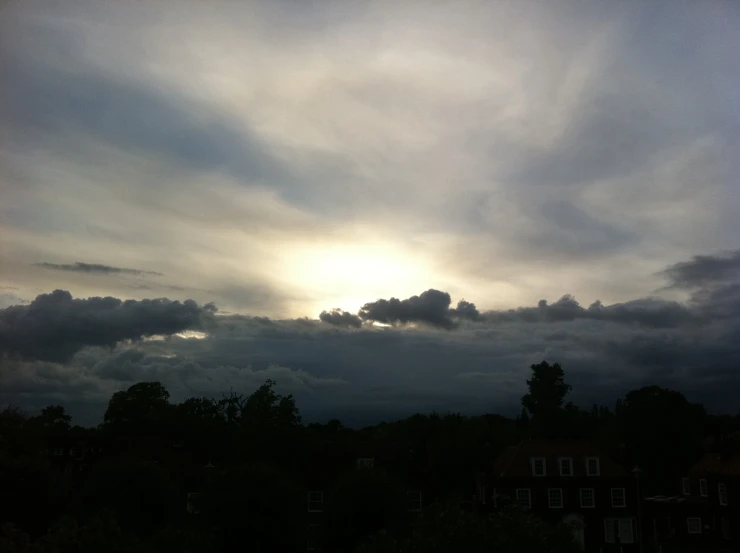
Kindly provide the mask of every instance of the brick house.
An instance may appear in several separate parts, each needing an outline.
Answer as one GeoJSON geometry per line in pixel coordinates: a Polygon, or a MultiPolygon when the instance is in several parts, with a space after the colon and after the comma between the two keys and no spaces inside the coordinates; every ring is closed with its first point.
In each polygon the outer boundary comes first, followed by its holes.
{"type": "Polygon", "coordinates": [[[630,473],[593,444],[580,442],[523,441],[519,445],[507,447],[489,469],[479,475],[477,498],[482,511],[494,511],[510,504],[517,504],[543,520],[552,523],[562,521],[573,525],[575,538],[583,550],[596,553],[638,551],[639,534],[637,481],[630,473]]]}
{"type": "Polygon", "coordinates": [[[724,455],[717,453],[706,453],[677,483],[675,496],[656,496],[644,498],[644,513],[645,539],[649,551],[656,551],[664,553],[683,551],[740,551],[740,501],[738,485],[740,481],[740,454],[724,455]]]}

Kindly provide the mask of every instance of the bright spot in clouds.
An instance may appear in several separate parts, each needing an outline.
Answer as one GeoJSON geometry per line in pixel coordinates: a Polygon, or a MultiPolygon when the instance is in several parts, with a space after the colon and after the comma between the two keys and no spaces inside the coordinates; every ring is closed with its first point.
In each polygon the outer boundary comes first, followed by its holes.
{"type": "Polygon", "coordinates": [[[429,264],[411,252],[403,252],[391,243],[372,243],[335,243],[323,244],[301,243],[286,251],[284,273],[293,286],[304,289],[317,299],[315,314],[329,306],[355,312],[366,303],[382,297],[391,289],[402,297],[418,293],[421,282],[430,281],[433,277],[429,264]]]}

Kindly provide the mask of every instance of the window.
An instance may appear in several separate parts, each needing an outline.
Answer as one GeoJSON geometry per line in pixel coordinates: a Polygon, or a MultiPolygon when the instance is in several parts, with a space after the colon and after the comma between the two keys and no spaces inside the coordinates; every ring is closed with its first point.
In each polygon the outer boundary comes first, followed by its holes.
{"type": "Polygon", "coordinates": [[[626,503],[625,490],[624,488],[612,488],[611,491],[612,507],[626,507],[626,503]]]}
{"type": "Polygon", "coordinates": [[[53,455],[56,456],[60,456],[64,455],[64,449],[62,448],[55,448],[53,452],[53,455]]]}
{"type": "Polygon", "coordinates": [[[699,480],[700,490],[700,494],[703,498],[708,496],[708,487],[707,480],[705,479],[701,479],[699,480]]]}
{"type": "Polygon", "coordinates": [[[724,506],[728,505],[728,497],[726,485],[726,484],[722,482],[718,484],[719,501],[720,505],[724,505],[724,506]]]}
{"type": "Polygon", "coordinates": [[[600,462],[598,457],[586,457],[586,472],[587,476],[600,476],[600,462]]]}
{"type": "Polygon", "coordinates": [[[324,500],[322,491],[308,491],[308,512],[322,512],[323,508],[324,500]]]}
{"type": "Polygon", "coordinates": [[[682,478],[682,491],[684,495],[690,495],[690,479],[688,478],[682,478]]]}
{"type": "Polygon", "coordinates": [[[697,517],[688,517],[687,522],[688,534],[698,534],[702,533],[701,518],[697,517]]]}
{"type": "Polygon", "coordinates": [[[533,457],[531,461],[532,465],[532,474],[535,476],[546,476],[546,465],[544,457],[533,457]]]}
{"type": "Polygon", "coordinates": [[[360,469],[373,469],[374,467],[374,458],[360,458],[358,459],[357,460],[357,468],[360,469]]]}
{"type": "Polygon", "coordinates": [[[173,447],[183,447],[184,443],[184,441],[182,437],[178,437],[173,439],[173,447]]]}
{"type": "Polygon", "coordinates": [[[80,454],[80,449],[77,447],[72,447],[70,451],[70,455],[74,457],[78,457],[80,454]]]}
{"type": "Polygon", "coordinates": [[[493,507],[495,508],[497,507],[497,503],[498,495],[495,487],[493,490],[492,498],[493,500],[493,507]]]}
{"type": "Polygon", "coordinates": [[[721,526],[722,534],[724,539],[731,539],[731,534],[730,517],[722,517],[721,522],[721,526]]]}
{"type": "Polygon", "coordinates": [[[595,508],[595,494],[593,488],[580,488],[580,506],[583,508],[595,508]]]}
{"type": "Polygon", "coordinates": [[[412,512],[421,512],[422,508],[422,496],[421,491],[407,491],[407,496],[408,510],[412,512]]]}
{"type": "Polygon", "coordinates": [[[615,519],[608,518],[604,520],[605,526],[605,543],[614,543],[616,534],[615,529],[615,519]]]}
{"type": "Polygon", "coordinates": [[[531,494],[530,489],[516,489],[516,500],[519,505],[525,508],[531,508],[531,494]]]}
{"type": "Polygon", "coordinates": [[[634,543],[634,532],[633,519],[629,518],[607,518],[604,520],[605,530],[605,542],[610,543],[615,543],[617,537],[620,543],[634,543]]]}
{"type": "Polygon", "coordinates": [[[633,523],[632,519],[618,519],[618,536],[621,543],[633,543],[634,541],[633,523]]]}
{"type": "Polygon", "coordinates": [[[563,508],[563,493],[562,489],[548,489],[548,500],[550,508],[563,508]]]}
{"type": "Polygon", "coordinates": [[[573,459],[564,457],[559,459],[560,471],[560,476],[573,476],[573,459]]]}
{"type": "Polygon", "coordinates": [[[200,493],[187,493],[187,512],[191,514],[197,514],[200,512],[199,507],[199,503],[200,493]]]}

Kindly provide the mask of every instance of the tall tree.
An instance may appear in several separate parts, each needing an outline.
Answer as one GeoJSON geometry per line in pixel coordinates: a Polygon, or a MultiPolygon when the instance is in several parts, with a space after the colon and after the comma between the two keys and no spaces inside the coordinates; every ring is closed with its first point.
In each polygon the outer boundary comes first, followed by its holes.
{"type": "Polygon", "coordinates": [[[562,410],[564,399],[571,389],[570,385],[566,384],[564,371],[559,363],[549,364],[546,360],[540,363],[531,365],[532,378],[526,381],[530,392],[522,396],[521,403],[532,416],[534,433],[541,437],[555,437],[562,428],[558,428],[563,424],[562,410]]]}
{"type": "Polygon", "coordinates": [[[118,429],[124,429],[141,433],[160,430],[166,423],[170,412],[169,393],[160,382],[140,382],[133,385],[126,390],[114,393],[110,400],[104,418],[106,426],[118,429]]]}

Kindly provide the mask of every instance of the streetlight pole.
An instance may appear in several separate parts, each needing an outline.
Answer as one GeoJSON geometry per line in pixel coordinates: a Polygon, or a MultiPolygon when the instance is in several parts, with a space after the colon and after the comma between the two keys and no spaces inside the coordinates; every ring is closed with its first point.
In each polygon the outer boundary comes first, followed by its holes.
{"type": "Polygon", "coordinates": [[[644,542],[642,528],[641,503],[641,499],[639,482],[639,478],[642,471],[637,465],[632,471],[635,476],[636,480],[637,502],[637,517],[638,527],[639,545],[639,549],[640,553],[644,553],[644,542]]]}

